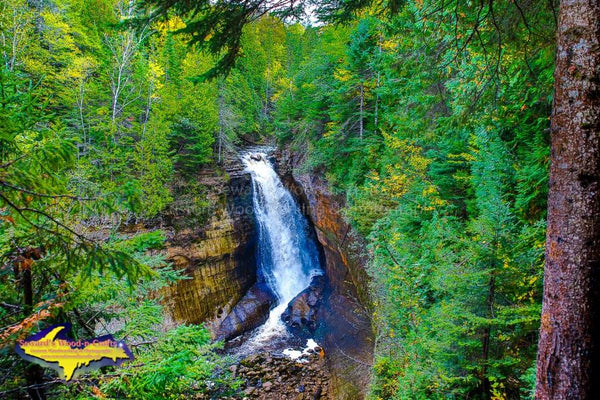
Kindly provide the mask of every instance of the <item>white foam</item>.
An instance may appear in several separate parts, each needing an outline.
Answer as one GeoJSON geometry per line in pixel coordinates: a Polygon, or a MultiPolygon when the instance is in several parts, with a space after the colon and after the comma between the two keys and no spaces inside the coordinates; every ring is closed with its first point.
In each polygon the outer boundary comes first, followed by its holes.
{"type": "Polygon", "coordinates": [[[287,356],[291,359],[294,360],[296,360],[305,354],[302,351],[290,349],[285,349],[283,352],[283,354],[287,356]]]}
{"type": "Polygon", "coordinates": [[[307,349],[310,350],[314,351],[316,349],[314,348],[321,347],[312,339],[308,339],[307,344],[307,349]]]}
{"type": "Polygon", "coordinates": [[[305,363],[309,361],[300,357],[308,355],[312,352],[318,347],[321,347],[312,339],[308,339],[305,347],[302,351],[296,350],[290,348],[283,350],[283,354],[287,356],[291,359],[300,362],[305,363]]]}

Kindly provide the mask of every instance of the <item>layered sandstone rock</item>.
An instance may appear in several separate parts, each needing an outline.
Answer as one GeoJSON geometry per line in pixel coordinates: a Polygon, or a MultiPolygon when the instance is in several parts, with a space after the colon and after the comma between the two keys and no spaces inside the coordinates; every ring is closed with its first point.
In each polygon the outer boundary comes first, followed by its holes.
{"type": "Polygon", "coordinates": [[[214,205],[203,221],[190,219],[184,214],[173,218],[169,225],[175,227],[168,231],[167,253],[177,269],[183,270],[187,279],[181,280],[160,292],[166,309],[175,322],[194,323],[206,322],[213,332],[230,310],[256,281],[256,264],[254,250],[256,232],[252,210],[251,176],[243,171],[241,164],[231,160],[224,171],[205,170],[200,172],[198,179],[201,186],[206,189],[207,204],[214,205]]]}
{"type": "Polygon", "coordinates": [[[269,289],[265,283],[257,283],[251,287],[241,300],[235,305],[231,311],[216,330],[214,335],[218,339],[229,340],[261,325],[267,320],[270,309],[277,303],[277,296],[269,289]]]}

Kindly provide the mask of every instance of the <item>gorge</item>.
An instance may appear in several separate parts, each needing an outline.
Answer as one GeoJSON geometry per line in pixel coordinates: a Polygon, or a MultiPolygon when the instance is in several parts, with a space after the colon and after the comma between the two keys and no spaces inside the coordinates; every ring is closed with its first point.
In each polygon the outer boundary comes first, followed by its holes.
{"type": "Polygon", "coordinates": [[[279,355],[289,346],[300,350],[307,339],[314,339],[324,350],[326,365],[331,380],[330,393],[335,398],[361,398],[365,395],[373,351],[373,340],[366,288],[368,284],[363,266],[363,245],[339,213],[341,200],[332,195],[316,177],[299,173],[300,158],[292,152],[264,148],[240,150],[239,156],[229,157],[225,165],[226,179],[214,171],[204,171],[198,176],[201,183],[211,187],[211,193],[219,205],[206,224],[171,232],[167,248],[171,260],[191,278],[179,281],[163,291],[165,307],[175,322],[206,323],[215,339],[226,339],[231,352],[246,356],[269,351],[279,355]]]}

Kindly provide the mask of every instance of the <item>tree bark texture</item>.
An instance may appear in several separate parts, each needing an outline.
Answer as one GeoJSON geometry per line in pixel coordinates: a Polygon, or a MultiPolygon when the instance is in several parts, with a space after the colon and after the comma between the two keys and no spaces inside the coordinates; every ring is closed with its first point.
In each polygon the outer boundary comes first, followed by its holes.
{"type": "Polygon", "coordinates": [[[572,399],[583,400],[600,398],[599,337],[600,270],[600,2],[596,0],[561,0],[559,13],[555,75],[555,93],[551,129],[551,154],[544,290],[537,367],[536,399],[572,399]]]}

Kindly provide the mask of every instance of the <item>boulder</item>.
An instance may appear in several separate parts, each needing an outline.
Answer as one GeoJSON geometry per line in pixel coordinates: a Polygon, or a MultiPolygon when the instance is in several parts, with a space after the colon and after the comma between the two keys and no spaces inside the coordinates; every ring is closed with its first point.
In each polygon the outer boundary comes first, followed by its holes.
{"type": "Polygon", "coordinates": [[[223,321],[216,332],[216,338],[219,339],[229,340],[245,332],[253,329],[261,325],[267,320],[270,309],[276,304],[277,299],[274,293],[269,289],[265,283],[257,283],[251,287],[243,298],[234,306],[232,310],[223,321]]]}
{"type": "Polygon", "coordinates": [[[317,326],[317,311],[323,297],[323,293],[325,286],[325,276],[314,276],[310,285],[290,302],[286,310],[282,315],[283,321],[293,329],[298,329],[303,330],[304,328],[313,333],[317,326]]]}

